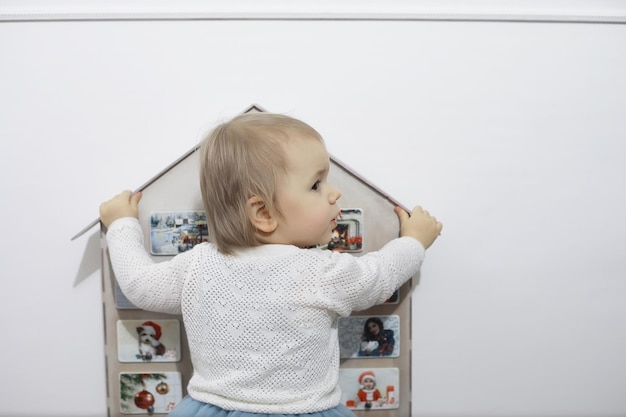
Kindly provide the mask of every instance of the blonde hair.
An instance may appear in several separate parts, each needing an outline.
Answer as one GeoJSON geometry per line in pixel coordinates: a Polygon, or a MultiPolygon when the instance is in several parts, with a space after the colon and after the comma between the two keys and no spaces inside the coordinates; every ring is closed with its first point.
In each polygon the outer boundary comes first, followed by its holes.
{"type": "Polygon", "coordinates": [[[313,138],[323,143],[321,135],[313,128],[304,122],[285,115],[258,112],[242,114],[214,128],[200,146],[200,183],[204,206],[206,213],[210,239],[222,253],[232,254],[234,249],[261,245],[255,230],[247,215],[246,202],[255,195],[264,201],[267,209],[275,213],[279,213],[275,198],[278,180],[286,171],[286,159],[284,149],[284,143],[294,136],[313,138]]]}

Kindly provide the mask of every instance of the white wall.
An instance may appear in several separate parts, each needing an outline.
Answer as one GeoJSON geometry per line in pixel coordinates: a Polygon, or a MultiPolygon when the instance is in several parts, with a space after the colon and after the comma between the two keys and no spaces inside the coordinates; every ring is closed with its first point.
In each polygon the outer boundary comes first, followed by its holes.
{"type": "Polygon", "coordinates": [[[267,21],[164,21],[7,21],[0,23],[0,190],[4,237],[0,241],[3,289],[0,294],[3,385],[0,391],[0,416],[102,416],[106,414],[97,227],[73,242],[69,239],[98,216],[98,204],[124,188],[136,188],[192,147],[210,127],[256,103],[271,111],[284,112],[311,122],[325,136],[330,152],[406,206],[422,204],[445,223],[443,235],[430,250],[414,300],[413,409],[416,416],[626,416],[626,279],[626,118],[626,24],[612,24],[452,21],[267,21]]]}

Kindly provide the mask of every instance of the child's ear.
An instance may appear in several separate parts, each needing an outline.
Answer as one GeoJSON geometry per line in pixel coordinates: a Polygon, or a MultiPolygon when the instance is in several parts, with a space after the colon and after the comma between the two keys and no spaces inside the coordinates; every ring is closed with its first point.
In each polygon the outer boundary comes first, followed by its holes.
{"type": "Polygon", "coordinates": [[[277,228],[277,222],[263,200],[259,196],[254,196],[247,200],[246,205],[247,214],[250,221],[257,230],[263,233],[271,233],[277,228]]]}

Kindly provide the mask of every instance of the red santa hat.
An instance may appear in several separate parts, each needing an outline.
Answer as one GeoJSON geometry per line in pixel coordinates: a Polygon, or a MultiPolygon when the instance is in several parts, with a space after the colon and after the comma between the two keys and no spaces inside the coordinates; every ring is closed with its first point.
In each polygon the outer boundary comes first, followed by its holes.
{"type": "Polygon", "coordinates": [[[363,385],[363,380],[366,378],[370,379],[375,382],[376,379],[373,371],[365,371],[360,374],[358,381],[360,385],[363,385]]]}
{"type": "Polygon", "coordinates": [[[142,325],[147,332],[152,335],[155,339],[159,340],[161,337],[161,326],[156,323],[151,321],[147,321],[142,324],[142,325]]]}

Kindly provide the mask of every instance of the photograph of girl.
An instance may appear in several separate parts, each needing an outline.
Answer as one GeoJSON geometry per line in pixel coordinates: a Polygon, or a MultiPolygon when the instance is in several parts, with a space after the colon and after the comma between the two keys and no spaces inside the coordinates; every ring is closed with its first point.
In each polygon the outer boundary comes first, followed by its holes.
{"type": "Polygon", "coordinates": [[[339,319],[339,325],[340,353],[342,358],[398,357],[399,355],[399,317],[394,315],[392,316],[377,316],[373,317],[365,316],[353,316],[339,319]]]}

